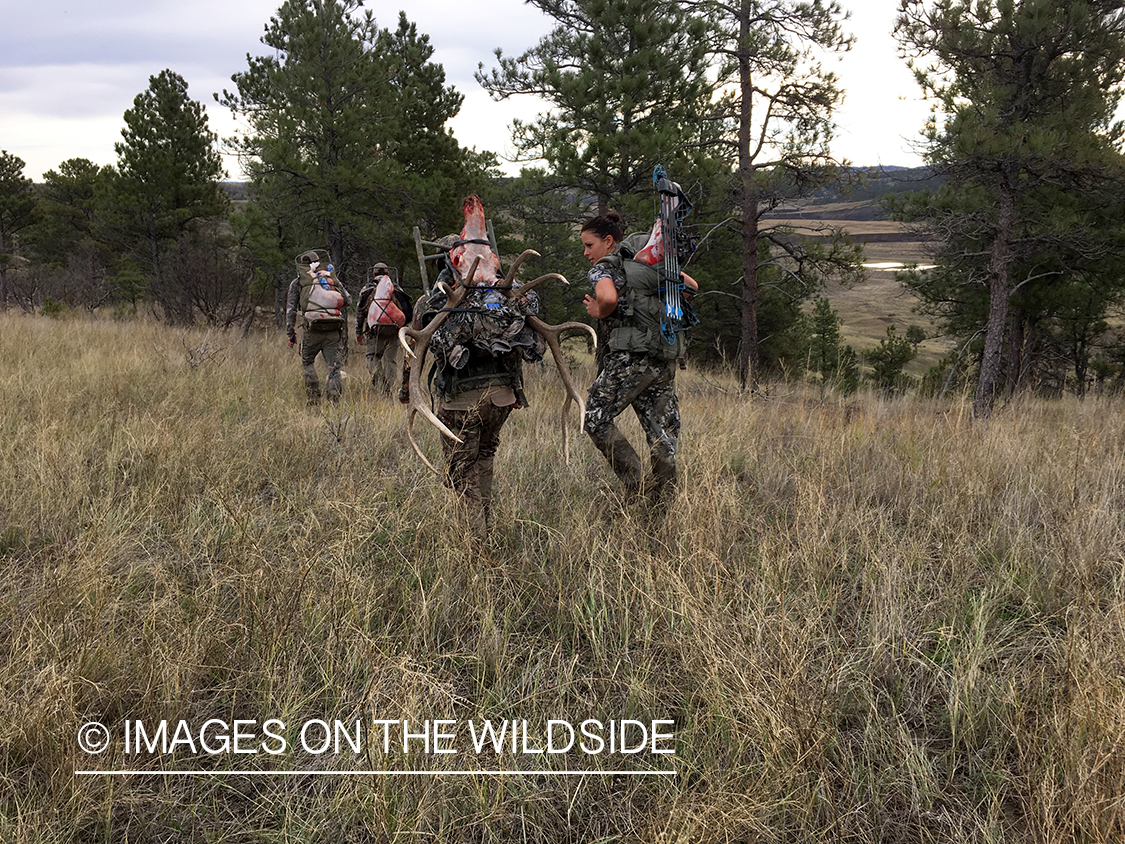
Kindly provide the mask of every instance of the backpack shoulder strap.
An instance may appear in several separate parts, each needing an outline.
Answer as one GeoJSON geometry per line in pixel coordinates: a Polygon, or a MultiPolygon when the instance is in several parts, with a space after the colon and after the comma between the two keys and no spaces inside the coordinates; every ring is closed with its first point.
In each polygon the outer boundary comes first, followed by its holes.
{"type": "Polygon", "coordinates": [[[623,265],[623,258],[619,253],[615,252],[601,258],[596,262],[595,266],[604,266],[621,269],[623,265]]]}

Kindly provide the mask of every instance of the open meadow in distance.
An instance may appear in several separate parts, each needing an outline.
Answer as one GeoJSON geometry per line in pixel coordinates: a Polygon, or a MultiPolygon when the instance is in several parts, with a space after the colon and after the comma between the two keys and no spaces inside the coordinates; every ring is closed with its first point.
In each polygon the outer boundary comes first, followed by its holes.
{"type": "Polygon", "coordinates": [[[925,266],[929,258],[928,243],[920,241],[907,224],[886,219],[887,213],[875,199],[813,203],[786,212],[784,216],[766,222],[793,226],[798,235],[818,239],[835,227],[845,231],[851,240],[863,245],[867,279],[850,287],[831,282],[819,293],[827,298],[840,319],[840,343],[852,346],[858,354],[874,349],[886,335],[887,327],[893,323],[899,336],[905,336],[908,326],[915,325],[926,331],[927,339],[918,344],[918,356],[906,365],[905,371],[916,377],[922,376],[956,347],[948,338],[938,336],[938,329],[928,315],[916,313],[920,301],[897,280],[896,273],[906,265],[925,266]]]}
{"type": "MultiPolygon", "coordinates": [[[[622,501],[609,471],[569,413],[571,462],[564,466],[559,418],[564,394],[551,367],[528,366],[529,407],[512,415],[496,462],[497,530],[487,546],[475,548],[456,536],[447,492],[408,447],[401,404],[368,394],[362,358],[353,353],[342,404],[306,409],[297,358],[280,334],[227,335],[81,317],[65,320],[0,313],[4,403],[0,409],[0,639],[5,667],[0,705],[0,840],[7,842],[764,842],[1118,842],[1125,839],[1125,409],[1122,399],[1021,400],[999,408],[987,426],[970,420],[967,401],[839,395],[809,385],[772,384],[762,396],[739,396],[732,376],[688,369],[677,376],[683,422],[678,498],[664,514],[622,501]],[[547,753],[550,722],[598,722],[602,743],[547,753]],[[519,741],[476,750],[467,729],[485,721],[527,723],[519,741]],[[363,727],[363,746],[322,746],[297,728],[338,722],[363,727]],[[403,750],[394,733],[403,720],[420,735],[403,750]],[[624,744],[606,731],[627,721],[634,731],[624,744]]],[[[440,453],[436,433],[420,421],[420,441],[433,460],[440,453]]],[[[579,383],[593,380],[588,360],[575,360],[579,383]]],[[[641,438],[630,414],[625,433],[641,438]]]]}

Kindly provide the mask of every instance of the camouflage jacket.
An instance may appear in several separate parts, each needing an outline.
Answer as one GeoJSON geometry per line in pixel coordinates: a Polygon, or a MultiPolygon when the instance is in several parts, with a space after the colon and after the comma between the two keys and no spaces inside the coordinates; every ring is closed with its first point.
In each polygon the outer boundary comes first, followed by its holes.
{"type": "Polygon", "coordinates": [[[626,301],[626,274],[620,263],[607,261],[603,259],[594,265],[588,273],[588,279],[591,289],[591,295],[595,295],[597,283],[604,277],[609,277],[613,282],[617,295],[617,304],[613,312],[607,317],[598,320],[596,331],[598,340],[595,358],[600,365],[609,346],[609,337],[613,330],[625,326],[627,322],[625,305],[626,301]]]}
{"type": "MultiPolygon", "coordinates": [[[[508,299],[504,290],[479,287],[471,290],[466,298],[434,334],[430,343],[430,350],[434,357],[434,369],[431,374],[435,391],[443,400],[450,401],[459,393],[488,386],[512,386],[521,404],[527,404],[522,388],[522,361],[540,361],[546,349],[545,340],[525,323],[524,317],[538,313],[538,298],[534,291],[523,297],[513,300],[508,299]]],[[[426,325],[446,307],[447,296],[442,290],[436,289],[415,312],[422,317],[416,324],[426,325]]],[[[453,277],[444,270],[438,281],[451,282],[453,277]]]]}

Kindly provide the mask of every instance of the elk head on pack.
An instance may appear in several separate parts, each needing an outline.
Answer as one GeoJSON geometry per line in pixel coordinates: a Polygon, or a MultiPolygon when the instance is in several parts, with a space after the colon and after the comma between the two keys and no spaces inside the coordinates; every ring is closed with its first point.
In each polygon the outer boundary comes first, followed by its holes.
{"type": "MultiPolygon", "coordinates": [[[[458,442],[462,442],[433,412],[422,399],[422,370],[429,345],[435,333],[462,304],[472,287],[485,286],[501,292],[510,300],[521,298],[550,278],[569,284],[565,277],[557,273],[548,273],[521,285],[515,275],[526,258],[540,255],[533,250],[527,249],[513,262],[505,276],[501,276],[499,261],[488,240],[484,209],[476,195],[467,198],[463,205],[465,223],[460,241],[447,253],[455,281],[453,288],[444,288],[447,298],[445,306],[421,330],[406,325],[399,331],[399,338],[411,363],[409,385],[410,404],[407,413],[407,434],[412,447],[428,468],[440,476],[441,472],[426,457],[416,441],[413,430],[414,417],[420,413],[444,435],[458,442]]],[[[591,326],[575,321],[550,326],[534,315],[526,315],[525,324],[542,337],[551,352],[566,392],[561,414],[564,460],[570,461],[566,417],[571,402],[578,406],[580,417],[585,413],[584,400],[576,388],[566,365],[560,344],[561,333],[571,329],[588,331],[596,344],[596,334],[591,326]]]]}

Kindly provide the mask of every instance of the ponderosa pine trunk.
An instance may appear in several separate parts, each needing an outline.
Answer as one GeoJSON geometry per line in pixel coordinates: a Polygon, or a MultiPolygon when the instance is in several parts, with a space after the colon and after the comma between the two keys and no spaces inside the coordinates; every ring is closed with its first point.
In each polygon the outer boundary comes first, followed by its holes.
{"type": "Polygon", "coordinates": [[[996,233],[991,245],[988,276],[989,292],[989,311],[986,325],[985,342],[978,381],[973,403],[973,416],[985,420],[990,416],[1001,369],[1003,344],[1009,312],[1009,304],[1012,291],[1010,273],[1013,252],[1012,240],[1015,217],[1014,208],[1014,193],[1007,184],[1002,184],[999,195],[996,233]]]}
{"type": "Polygon", "coordinates": [[[750,148],[753,89],[749,54],[750,32],[750,17],[748,9],[744,9],[739,21],[739,42],[738,59],[741,93],[739,111],[738,150],[741,196],[743,282],[741,296],[739,375],[740,386],[743,391],[753,388],[759,363],[757,310],[758,300],[758,198],[753,161],[750,148]]]}

